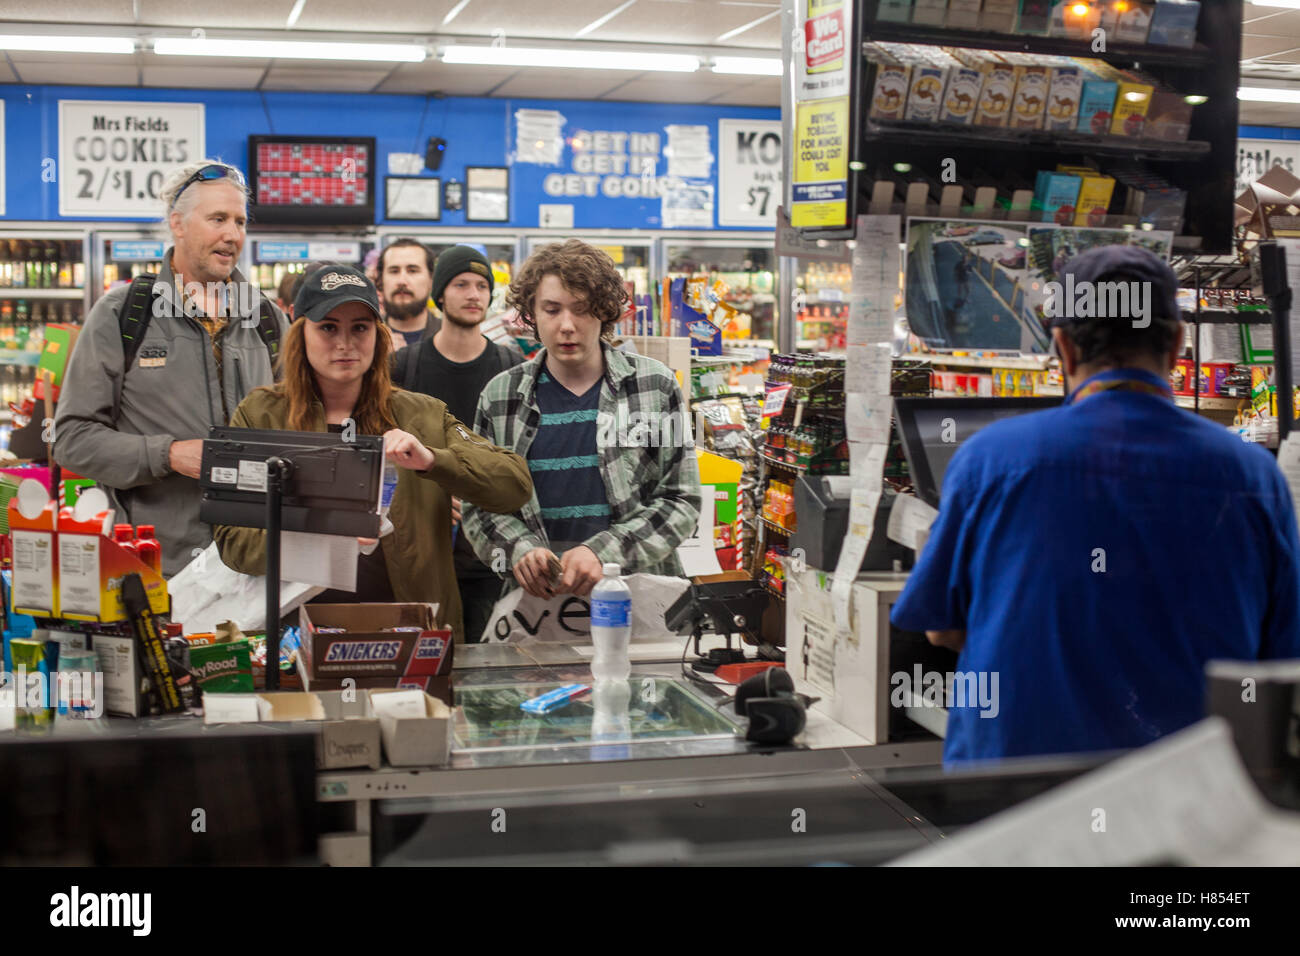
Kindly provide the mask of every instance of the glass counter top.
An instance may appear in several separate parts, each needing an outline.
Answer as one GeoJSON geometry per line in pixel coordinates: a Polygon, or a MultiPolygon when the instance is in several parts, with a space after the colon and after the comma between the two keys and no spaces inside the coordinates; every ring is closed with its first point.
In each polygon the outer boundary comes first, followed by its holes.
{"type": "Polygon", "coordinates": [[[561,681],[458,685],[454,751],[466,754],[542,748],[598,748],[611,751],[608,756],[631,745],[670,741],[734,739],[739,727],[682,681],[664,676],[639,676],[631,680],[597,688],[545,715],[533,715],[520,709],[521,703],[571,682],[561,681]]]}

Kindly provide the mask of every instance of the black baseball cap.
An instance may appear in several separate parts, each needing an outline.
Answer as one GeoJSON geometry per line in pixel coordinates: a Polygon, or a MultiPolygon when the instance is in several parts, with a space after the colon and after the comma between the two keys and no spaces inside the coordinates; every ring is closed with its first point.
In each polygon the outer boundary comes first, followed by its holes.
{"type": "Polygon", "coordinates": [[[336,307],[349,302],[361,302],[370,308],[377,322],[380,318],[378,292],[373,282],[360,270],[352,266],[340,264],[326,264],[306,275],[295,297],[294,306],[295,317],[303,317],[314,322],[322,322],[336,307]]]}
{"type": "MultiPolygon", "coordinates": [[[[1095,247],[1072,258],[1062,269],[1060,279],[1072,274],[1075,284],[1120,280],[1150,282],[1151,300],[1157,318],[1177,320],[1182,317],[1177,299],[1178,281],[1174,271],[1167,262],[1145,248],[1135,245],[1120,244],[1095,247]]],[[[1057,316],[1050,321],[1053,327],[1068,325],[1079,320],[1057,316]]]]}

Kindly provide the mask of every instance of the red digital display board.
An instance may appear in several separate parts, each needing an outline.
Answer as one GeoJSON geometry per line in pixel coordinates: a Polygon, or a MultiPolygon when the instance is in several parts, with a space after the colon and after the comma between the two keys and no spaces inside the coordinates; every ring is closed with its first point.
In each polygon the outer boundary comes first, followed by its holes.
{"type": "Polygon", "coordinates": [[[254,222],[293,224],[353,224],[374,222],[374,140],[369,138],[252,136],[249,145],[254,222]]]}

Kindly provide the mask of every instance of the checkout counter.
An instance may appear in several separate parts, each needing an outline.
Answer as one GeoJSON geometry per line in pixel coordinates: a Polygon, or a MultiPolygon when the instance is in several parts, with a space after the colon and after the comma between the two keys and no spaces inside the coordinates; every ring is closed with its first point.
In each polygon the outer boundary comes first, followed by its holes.
{"type": "Polygon", "coordinates": [[[546,721],[528,720],[518,706],[523,697],[589,677],[590,648],[557,644],[458,646],[454,679],[458,709],[450,764],[437,769],[321,772],[318,797],[326,816],[342,829],[321,835],[322,860],[338,865],[570,862],[742,862],[733,843],[766,847],[774,836],[797,838],[789,849],[817,857],[839,843],[826,828],[832,818],[840,820],[840,836],[866,830],[881,835],[873,862],[928,844],[939,832],[869,780],[867,769],[937,766],[942,742],[933,737],[878,748],[831,717],[819,703],[809,708],[807,726],[791,746],[749,744],[728,699],[735,686],[709,687],[683,676],[681,645],[634,645],[626,717],[598,714],[594,703],[578,700],[546,721]],[[795,807],[816,819],[817,842],[791,827],[795,807]],[[805,794],[816,790],[821,811],[813,814],[805,794]]]}

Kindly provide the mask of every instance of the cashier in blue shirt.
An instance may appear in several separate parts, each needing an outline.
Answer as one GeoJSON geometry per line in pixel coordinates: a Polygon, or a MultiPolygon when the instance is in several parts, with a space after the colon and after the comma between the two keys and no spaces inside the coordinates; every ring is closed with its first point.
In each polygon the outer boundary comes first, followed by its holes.
{"type": "Polygon", "coordinates": [[[1167,379],[1182,346],[1175,277],[1166,263],[1139,247],[1113,246],[1089,250],[1067,264],[1078,297],[1090,283],[1139,282],[1136,315],[1086,318],[1056,302],[1053,336],[1068,386],[1064,406],[991,424],[971,437],[956,453],[944,477],[940,513],[891,619],[897,627],[926,632],[930,641],[959,651],[944,751],[945,762],[1138,747],[1202,718],[1207,660],[1300,658],[1300,544],[1291,496],[1271,453],[1174,404],[1167,379]]]}

